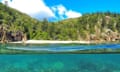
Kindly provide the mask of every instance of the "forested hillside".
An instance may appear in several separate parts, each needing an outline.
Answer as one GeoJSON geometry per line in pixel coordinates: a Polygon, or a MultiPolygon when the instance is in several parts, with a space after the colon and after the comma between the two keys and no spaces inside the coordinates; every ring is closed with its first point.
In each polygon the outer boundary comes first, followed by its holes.
{"type": "Polygon", "coordinates": [[[111,12],[101,13],[101,12],[89,14],[85,14],[81,17],[73,19],[67,19],[62,21],[56,22],[48,22],[45,18],[43,21],[39,21],[35,19],[31,18],[31,17],[16,10],[8,7],[0,3],[0,41],[4,42],[5,41],[17,41],[30,39],[43,40],[82,40],[105,41],[119,41],[120,39],[120,14],[116,13],[109,13],[111,12]]]}

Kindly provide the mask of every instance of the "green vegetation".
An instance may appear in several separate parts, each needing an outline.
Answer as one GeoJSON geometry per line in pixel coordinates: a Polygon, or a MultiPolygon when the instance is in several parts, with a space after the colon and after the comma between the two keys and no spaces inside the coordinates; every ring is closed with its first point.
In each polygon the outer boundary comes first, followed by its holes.
{"type": "Polygon", "coordinates": [[[99,13],[86,14],[81,17],[73,19],[67,19],[62,21],[56,22],[48,22],[45,18],[43,21],[39,21],[35,19],[31,18],[31,17],[16,10],[8,7],[0,3],[0,41],[5,42],[13,41],[17,41],[29,39],[42,40],[85,40],[102,41],[110,41],[108,42],[115,41],[119,41],[120,39],[120,14],[116,13],[107,12],[105,13],[97,12],[99,13]]]}

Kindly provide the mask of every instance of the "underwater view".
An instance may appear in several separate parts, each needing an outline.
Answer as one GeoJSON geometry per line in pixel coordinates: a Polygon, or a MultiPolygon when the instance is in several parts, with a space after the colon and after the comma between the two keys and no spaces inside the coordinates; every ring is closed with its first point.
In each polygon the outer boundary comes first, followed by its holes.
{"type": "Polygon", "coordinates": [[[1,52],[0,59],[0,72],[120,72],[120,44],[118,43],[110,43],[106,44],[42,44],[44,45],[37,44],[39,45],[33,44],[34,45],[30,44],[25,45],[19,44],[1,44],[0,47],[1,47],[0,52],[1,52]],[[112,53],[113,51],[115,53],[112,53]],[[110,51],[111,53],[109,53],[110,51]],[[106,53],[108,54],[105,54],[106,53]]]}
{"type": "Polygon", "coordinates": [[[27,55],[23,54],[20,54],[16,55],[0,55],[0,72],[120,72],[120,54],[31,54],[27,55]]]}

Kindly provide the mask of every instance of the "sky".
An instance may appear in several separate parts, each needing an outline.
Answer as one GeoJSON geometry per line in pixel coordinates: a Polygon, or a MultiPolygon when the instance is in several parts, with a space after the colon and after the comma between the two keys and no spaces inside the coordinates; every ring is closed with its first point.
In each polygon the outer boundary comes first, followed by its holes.
{"type": "MultiPolygon", "coordinates": [[[[34,18],[38,19],[39,20],[43,20],[45,18],[49,20],[50,21],[55,21],[71,18],[81,17],[82,15],[86,13],[101,12],[107,12],[107,11],[120,13],[120,0],[7,0],[8,2],[8,6],[18,10],[29,15],[34,18]]],[[[4,5],[4,2],[6,0],[0,0],[0,3],[1,1],[4,5]]]]}

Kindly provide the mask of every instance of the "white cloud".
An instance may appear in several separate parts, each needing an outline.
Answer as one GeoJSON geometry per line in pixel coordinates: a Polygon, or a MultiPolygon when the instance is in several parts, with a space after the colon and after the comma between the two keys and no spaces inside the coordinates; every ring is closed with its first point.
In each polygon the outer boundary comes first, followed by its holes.
{"type": "Polygon", "coordinates": [[[61,4],[60,5],[54,6],[52,8],[53,12],[58,14],[61,19],[65,19],[65,17],[68,18],[74,18],[82,16],[82,14],[78,12],[72,10],[68,10],[66,7],[61,4]]]}
{"type": "Polygon", "coordinates": [[[61,15],[62,15],[67,11],[65,7],[62,5],[58,5],[56,8],[58,9],[58,13],[61,15]]]}
{"type": "MultiPolygon", "coordinates": [[[[47,6],[45,4],[43,1],[44,0],[11,0],[13,1],[8,0],[8,4],[9,6],[18,10],[29,15],[34,17],[34,16],[38,15],[42,15],[42,16],[47,18],[50,17],[55,17],[55,16],[51,9],[47,6]]],[[[1,1],[3,2],[5,0],[1,1]]]]}
{"type": "Polygon", "coordinates": [[[82,16],[80,13],[70,10],[66,12],[66,14],[67,18],[74,18],[82,16]]]}
{"type": "Polygon", "coordinates": [[[59,14],[57,15],[61,18],[59,19],[64,19],[64,15],[67,10],[64,6],[60,4],[61,5],[54,6],[50,9],[52,9],[54,13],[59,14]]]}
{"type": "Polygon", "coordinates": [[[82,16],[81,15],[81,13],[77,12],[76,11],[67,9],[66,7],[62,5],[62,4],[50,7],[47,6],[44,2],[44,0],[2,0],[2,3],[4,3],[4,1],[8,1],[8,6],[9,6],[20,11],[29,15],[32,17],[39,19],[43,19],[46,18],[50,19],[51,18],[57,20],[69,18],[74,18],[82,16]]]}

